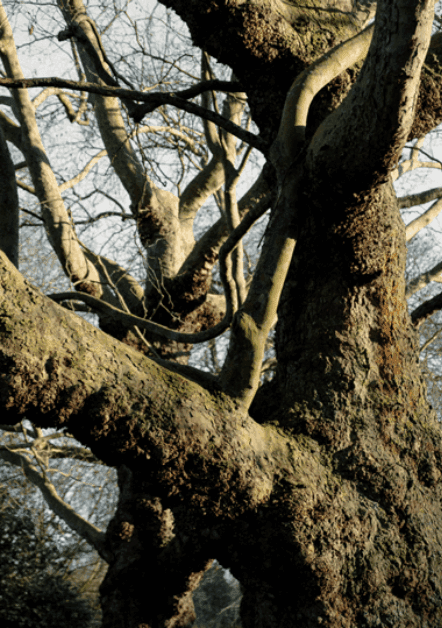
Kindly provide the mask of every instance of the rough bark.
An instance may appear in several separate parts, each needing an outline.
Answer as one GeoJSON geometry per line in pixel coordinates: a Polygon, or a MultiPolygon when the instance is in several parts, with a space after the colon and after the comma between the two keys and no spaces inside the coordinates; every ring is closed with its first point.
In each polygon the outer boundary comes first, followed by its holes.
{"type": "MultiPolygon", "coordinates": [[[[381,625],[402,628],[427,628],[442,625],[442,443],[440,427],[427,402],[418,363],[417,338],[405,301],[405,232],[389,175],[422,110],[415,107],[422,65],[430,39],[431,9],[429,1],[386,0],[380,4],[371,47],[363,68],[349,69],[332,84],[305,133],[306,142],[278,174],[279,192],[265,239],[262,257],[246,300],[234,319],[229,353],[220,378],[185,377],[127,347],[58,307],[27,284],[2,253],[0,280],[0,400],[5,424],[26,417],[42,427],[66,428],[104,462],[119,467],[120,501],[104,542],[111,566],[101,589],[105,627],[184,627],[194,620],[190,595],[212,558],[217,558],[243,584],[242,619],[245,628],[374,628],[381,625]],[[276,378],[258,389],[263,342],[278,310],[276,378]]],[[[188,22],[194,41],[231,66],[248,94],[253,114],[267,142],[276,139],[287,92],[296,76],[324,52],[360,31],[367,18],[362,12],[342,13],[351,3],[322,3],[329,25],[299,13],[298,3],[166,0],[188,22]]]]}

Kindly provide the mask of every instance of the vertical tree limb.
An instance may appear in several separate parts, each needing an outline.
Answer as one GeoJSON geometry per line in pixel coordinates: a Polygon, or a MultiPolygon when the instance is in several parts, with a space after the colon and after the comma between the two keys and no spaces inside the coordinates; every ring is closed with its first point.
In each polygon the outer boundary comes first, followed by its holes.
{"type": "MultiPolygon", "coordinates": [[[[65,208],[56,179],[51,167],[42,142],[35,118],[34,108],[26,89],[13,89],[12,93],[22,130],[22,148],[41,207],[46,230],[53,247],[68,277],[85,291],[97,295],[101,294],[98,274],[92,264],[85,258],[65,208]]],[[[0,57],[4,65],[7,75],[12,78],[24,78],[18,59],[12,32],[3,6],[0,2],[0,57]]]]}
{"type": "Polygon", "coordinates": [[[19,258],[19,210],[17,189],[15,177],[15,170],[1,125],[0,126],[0,162],[1,166],[0,173],[0,249],[4,251],[12,263],[18,268],[19,258]]]}

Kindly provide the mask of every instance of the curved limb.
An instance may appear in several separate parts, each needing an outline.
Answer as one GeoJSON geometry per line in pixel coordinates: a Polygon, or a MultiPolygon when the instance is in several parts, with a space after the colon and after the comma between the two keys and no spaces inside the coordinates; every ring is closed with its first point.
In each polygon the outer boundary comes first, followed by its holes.
{"type": "MultiPolygon", "coordinates": [[[[98,275],[95,269],[84,256],[66,210],[55,176],[50,166],[39,132],[35,118],[34,108],[26,89],[13,89],[12,94],[22,131],[22,147],[37,196],[41,205],[42,213],[48,236],[65,272],[74,284],[81,286],[83,290],[99,295],[103,292],[99,287],[98,275]]],[[[5,10],[0,2],[0,56],[8,76],[14,79],[21,79],[23,75],[19,62],[12,33],[5,10]]]]}

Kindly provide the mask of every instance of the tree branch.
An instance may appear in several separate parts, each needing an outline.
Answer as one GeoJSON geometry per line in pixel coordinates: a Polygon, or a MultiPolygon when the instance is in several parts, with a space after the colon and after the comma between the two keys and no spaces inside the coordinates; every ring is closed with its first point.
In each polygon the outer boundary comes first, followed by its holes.
{"type": "Polygon", "coordinates": [[[43,497],[52,511],[58,516],[75,532],[88,543],[95,548],[103,560],[109,563],[111,559],[111,555],[105,547],[105,533],[91,523],[83,518],[59,496],[54,486],[47,477],[43,477],[37,470],[35,466],[31,464],[26,456],[12,451],[6,447],[0,447],[0,458],[22,469],[28,480],[38,487],[43,497]]]}
{"type": "Polygon", "coordinates": [[[52,77],[54,78],[38,78],[34,79],[20,78],[0,78],[0,86],[11,88],[26,88],[51,86],[87,92],[104,96],[115,97],[128,100],[145,102],[146,106],[141,117],[134,119],[137,123],[148,113],[154,111],[157,107],[168,104],[215,123],[228,132],[265,154],[268,148],[267,143],[259,137],[226,119],[222,116],[199,105],[189,102],[174,94],[160,93],[148,93],[119,88],[114,88],[91,83],[86,83],[52,77]]]}
{"type": "Polygon", "coordinates": [[[420,216],[415,219],[410,223],[406,227],[406,240],[407,242],[417,235],[417,233],[429,224],[439,215],[442,210],[442,199],[440,199],[437,201],[420,216]]]}
{"type": "Polygon", "coordinates": [[[442,187],[438,187],[415,194],[399,197],[398,200],[399,208],[401,209],[408,208],[423,204],[442,197],[442,187]]]}
{"type": "MultiPolygon", "coordinates": [[[[213,265],[217,259],[219,250],[223,243],[227,239],[229,232],[225,216],[223,216],[205,232],[196,243],[183,265],[179,271],[179,277],[186,273],[198,273],[203,269],[207,272],[209,269],[209,262],[213,265]]],[[[250,210],[253,214],[258,212],[260,218],[269,208],[274,198],[274,193],[271,185],[273,182],[268,180],[273,178],[273,169],[268,163],[263,169],[257,179],[239,201],[238,205],[241,221],[250,210]]]]}
{"type": "Polygon", "coordinates": [[[411,314],[411,319],[415,327],[418,328],[431,316],[435,313],[442,309],[442,293],[439,294],[418,306],[411,314]]]}
{"type": "Polygon", "coordinates": [[[343,102],[318,128],[310,144],[307,155],[307,162],[313,169],[312,176],[317,177],[327,171],[327,178],[332,182],[338,177],[347,194],[363,192],[385,181],[396,164],[407,139],[414,120],[418,89],[423,65],[430,42],[434,11],[434,3],[424,0],[398,0],[394,4],[388,0],[379,0],[371,45],[356,82],[343,102]]]}
{"type": "MultiPolygon", "coordinates": [[[[41,205],[43,217],[48,236],[66,274],[73,282],[95,293],[101,293],[99,287],[98,276],[93,266],[85,259],[66,211],[55,176],[52,170],[41,139],[35,117],[35,111],[26,89],[15,89],[12,94],[14,99],[21,127],[22,150],[25,156],[36,194],[41,205]]],[[[19,62],[11,29],[4,9],[0,2],[0,56],[8,75],[13,79],[21,79],[23,75],[19,62]]]]}
{"type": "Polygon", "coordinates": [[[236,285],[232,276],[232,270],[229,256],[247,232],[268,208],[265,202],[257,205],[253,211],[249,211],[238,226],[230,235],[220,250],[219,257],[220,271],[226,298],[226,312],[222,321],[210,329],[194,333],[179,332],[125,312],[113,306],[90,295],[79,292],[66,292],[48,295],[53,301],[59,302],[80,300],[90,306],[95,313],[104,314],[111,317],[129,327],[134,325],[149,332],[173,341],[194,344],[204,342],[221,335],[229,326],[237,307],[236,285]]]}
{"type": "Polygon", "coordinates": [[[103,256],[97,254],[81,243],[87,257],[96,267],[99,273],[101,265],[109,275],[111,280],[111,284],[115,284],[118,290],[121,294],[127,306],[131,312],[137,312],[142,307],[144,295],[144,290],[137,280],[124,268],[114,261],[103,256]]]}
{"type": "MultiPolygon", "coordinates": [[[[223,138],[222,137],[221,142],[223,149],[223,164],[225,172],[225,207],[227,222],[230,231],[232,232],[236,229],[240,222],[240,218],[236,196],[236,187],[244,167],[250,154],[251,146],[246,153],[239,169],[235,170],[234,160],[223,138]]],[[[240,306],[244,303],[247,294],[244,275],[243,261],[244,249],[240,240],[232,253],[233,275],[236,287],[237,299],[240,306]]]]}
{"type": "MultiPolygon", "coordinates": [[[[45,297],[23,279],[4,254],[0,253],[0,284],[4,297],[0,303],[0,317],[8,331],[0,333],[0,397],[3,409],[2,422],[7,424],[25,416],[37,426],[65,429],[108,465],[136,467],[149,482],[149,490],[167,501],[167,497],[194,500],[196,494],[209,513],[219,513],[220,504],[234,502],[236,514],[240,503],[243,510],[255,509],[269,499],[277,474],[286,473],[295,478],[297,467],[308,463],[311,453],[300,450],[270,426],[262,427],[237,408],[235,402],[222,392],[210,385],[205,388],[163,368],[139,352],[115,340],[73,314],[64,310],[45,297]],[[207,451],[211,452],[211,471],[221,478],[214,493],[201,478],[207,476],[207,451]],[[23,325],[28,333],[22,336],[23,325]]],[[[321,472],[311,480],[322,486],[321,472]]]]}
{"type": "Polygon", "coordinates": [[[303,175],[301,161],[293,162],[286,172],[286,176],[282,183],[282,187],[265,234],[263,247],[245,303],[235,316],[232,326],[227,356],[220,374],[220,381],[224,390],[246,409],[250,407],[260,382],[261,370],[267,336],[276,319],[278,304],[292,257],[296,241],[297,219],[296,211],[297,205],[298,187],[303,175]]]}
{"type": "Polygon", "coordinates": [[[408,298],[417,292],[425,287],[429,282],[440,280],[440,276],[442,272],[442,262],[438,262],[432,269],[421,274],[417,277],[410,281],[406,287],[406,291],[405,295],[407,299],[408,298]]]}
{"type": "Polygon", "coordinates": [[[270,151],[272,161],[277,169],[284,171],[304,145],[308,113],[313,99],[319,91],[348,68],[366,57],[373,35],[374,25],[371,25],[352,38],[340,44],[311,64],[296,78],[287,95],[277,136],[270,151]]]}
{"type": "MultiPolygon", "coordinates": [[[[129,139],[120,104],[113,93],[100,93],[104,98],[93,98],[95,115],[103,142],[114,170],[130,197],[132,208],[136,209],[143,196],[147,193],[152,194],[155,187],[147,176],[143,165],[140,161],[129,139]]],[[[93,20],[88,16],[86,8],[82,0],[76,0],[69,2],[56,0],[66,22],[67,27],[66,38],[74,37],[85,75],[88,81],[108,89],[118,88],[118,83],[112,75],[98,30],[93,20]]],[[[80,91],[99,94],[85,89],[80,91]]]]}
{"type": "Polygon", "coordinates": [[[13,264],[18,267],[19,257],[19,206],[14,165],[7,144],[4,134],[0,124],[0,162],[1,166],[0,173],[0,249],[4,251],[13,264]]]}
{"type": "Polygon", "coordinates": [[[60,194],[64,192],[80,182],[85,178],[99,160],[107,155],[107,150],[101,150],[89,160],[89,161],[77,175],[69,180],[59,185],[60,194]]]}
{"type": "MultiPolygon", "coordinates": [[[[220,189],[225,180],[223,160],[226,154],[234,162],[237,155],[236,144],[236,136],[224,132],[222,139],[223,147],[221,145],[221,135],[214,123],[205,121],[204,128],[206,140],[213,157],[203,169],[189,184],[185,189],[180,199],[180,220],[185,221],[193,220],[196,214],[208,197],[220,189]]],[[[222,114],[223,118],[239,126],[246,102],[246,95],[242,93],[235,93],[224,101],[222,114]]],[[[203,54],[202,63],[202,71],[203,77],[210,76],[210,69],[206,55],[203,54]]],[[[209,100],[206,92],[203,96],[203,106],[210,110],[209,100]]],[[[206,84],[214,81],[205,81],[206,84]]]]}

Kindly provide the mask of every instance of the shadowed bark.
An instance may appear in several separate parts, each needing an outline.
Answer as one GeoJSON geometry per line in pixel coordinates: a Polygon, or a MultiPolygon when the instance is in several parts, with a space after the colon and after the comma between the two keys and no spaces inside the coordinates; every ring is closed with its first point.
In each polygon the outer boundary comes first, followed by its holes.
{"type": "MultiPolygon", "coordinates": [[[[110,567],[101,589],[104,628],[184,628],[194,621],[191,594],[214,557],[231,570],[243,587],[241,615],[244,628],[376,628],[427,628],[442,625],[442,443],[440,427],[429,404],[419,368],[416,325],[408,313],[405,292],[406,233],[390,177],[408,137],[439,120],[438,108],[423,104],[440,78],[420,80],[431,38],[433,3],[426,0],[379,1],[371,43],[363,32],[374,7],[371,2],[313,2],[307,8],[300,2],[163,0],[185,20],[196,44],[230,66],[247,94],[252,114],[270,151],[272,173],[249,193],[249,216],[260,203],[272,198],[272,212],[256,271],[244,301],[224,256],[224,283],[232,320],[228,353],[218,378],[147,357],[67,312],[26,283],[3,252],[0,256],[0,397],[3,425],[27,418],[37,425],[67,430],[104,462],[119,468],[120,503],[104,537],[97,535],[110,567]],[[276,319],[277,375],[260,387],[264,342],[276,319]]],[[[144,175],[136,161],[129,186],[141,236],[155,268],[176,292],[179,313],[202,296],[202,306],[211,285],[197,274],[212,268],[223,241],[235,236],[242,209],[229,186],[234,177],[233,138],[224,139],[224,154],[216,155],[222,132],[205,124],[213,158],[222,160],[201,178],[216,191],[221,184],[219,163],[233,175],[226,181],[229,215],[195,244],[182,223],[178,198],[147,181],[142,195],[136,184],[144,175]]],[[[97,83],[115,85],[87,18],[61,2],[74,29],[82,29],[88,64],[93,57],[97,83]],[[96,56],[86,51],[95,40],[96,56]]],[[[110,115],[108,93],[99,95],[102,119],[110,115]]],[[[135,316],[116,314],[114,323],[136,324],[135,316]]],[[[198,320],[180,325],[179,331],[198,332],[198,320]]],[[[181,210],[186,217],[195,213],[187,199],[181,210]]],[[[143,298],[149,307],[153,279],[143,298]]],[[[239,113],[232,107],[225,115],[232,121],[239,113]]],[[[170,336],[171,341],[185,343],[183,336],[170,336]]],[[[109,137],[109,152],[118,131],[109,137]]],[[[112,321],[112,309],[104,303],[105,310],[112,321]]]]}

